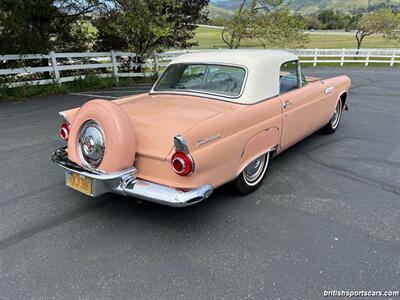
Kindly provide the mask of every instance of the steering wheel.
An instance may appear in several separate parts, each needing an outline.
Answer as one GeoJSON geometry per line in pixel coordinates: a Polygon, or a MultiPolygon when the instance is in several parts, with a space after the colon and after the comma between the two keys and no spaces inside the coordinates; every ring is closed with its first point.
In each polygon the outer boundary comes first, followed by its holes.
{"type": "Polygon", "coordinates": [[[219,72],[212,76],[209,80],[209,86],[211,90],[219,90],[231,92],[232,91],[236,88],[236,84],[234,80],[228,73],[224,72],[219,72]],[[223,82],[222,86],[221,82],[223,82]]]}
{"type": "Polygon", "coordinates": [[[193,86],[197,86],[195,85],[201,86],[202,84],[202,79],[199,77],[193,77],[185,81],[179,81],[175,86],[176,89],[185,89],[190,88],[193,86]]]}

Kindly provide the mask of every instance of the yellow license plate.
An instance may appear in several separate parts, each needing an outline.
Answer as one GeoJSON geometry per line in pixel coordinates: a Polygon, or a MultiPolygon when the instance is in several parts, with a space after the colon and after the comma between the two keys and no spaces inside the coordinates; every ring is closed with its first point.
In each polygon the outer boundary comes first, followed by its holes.
{"type": "Polygon", "coordinates": [[[66,185],[70,187],[87,195],[91,196],[92,194],[92,179],[88,177],[75,173],[67,171],[66,176],[66,185]]]}

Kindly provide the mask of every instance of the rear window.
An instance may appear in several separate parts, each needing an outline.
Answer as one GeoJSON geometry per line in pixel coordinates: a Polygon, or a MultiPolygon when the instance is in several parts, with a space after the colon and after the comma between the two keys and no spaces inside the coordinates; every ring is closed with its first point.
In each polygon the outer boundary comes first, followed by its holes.
{"type": "Polygon", "coordinates": [[[246,75],[246,71],[243,67],[211,64],[175,64],[168,67],[159,80],[153,90],[157,92],[193,92],[209,94],[234,98],[240,96],[246,75]]]}

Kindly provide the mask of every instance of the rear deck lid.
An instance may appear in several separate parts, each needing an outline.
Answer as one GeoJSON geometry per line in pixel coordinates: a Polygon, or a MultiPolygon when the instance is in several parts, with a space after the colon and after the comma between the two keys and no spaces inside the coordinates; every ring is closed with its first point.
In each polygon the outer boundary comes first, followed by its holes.
{"type": "Polygon", "coordinates": [[[190,131],[191,128],[216,116],[230,111],[237,106],[231,103],[206,98],[181,95],[154,95],[144,94],[115,101],[125,110],[132,121],[136,135],[137,145],[137,154],[161,159],[165,159],[171,151],[173,147],[173,138],[178,134],[184,135],[190,131]]]}

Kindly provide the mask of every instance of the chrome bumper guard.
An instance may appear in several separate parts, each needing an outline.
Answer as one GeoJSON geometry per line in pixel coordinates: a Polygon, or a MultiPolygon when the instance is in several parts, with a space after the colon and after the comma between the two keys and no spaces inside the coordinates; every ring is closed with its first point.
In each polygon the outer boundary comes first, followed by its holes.
{"type": "Polygon", "coordinates": [[[52,155],[52,161],[69,172],[76,173],[88,177],[92,179],[92,196],[95,197],[110,192],[126,196],[130,196],[152,202],[175,207],[185,207],[203,201],[211,195],[213,191],[213,187],[207,184],[191,190],[185,191],[180,190],[167,186],[162,185],[136,178],[136,169],[132,167],[123,171],[114,173],[105,173],[100,171],[82,167],[68,159],[68,155],[66,147],[56,150],[52,155]]]}

